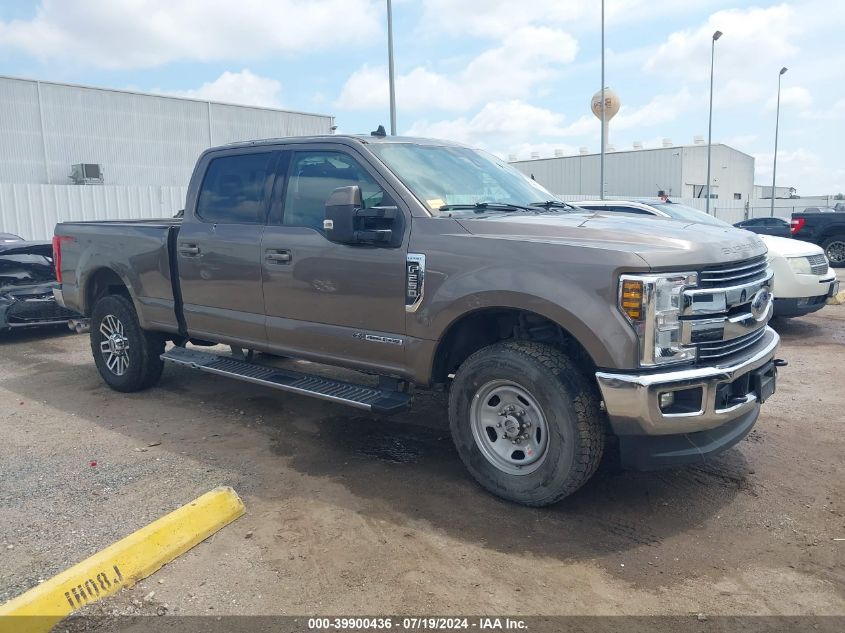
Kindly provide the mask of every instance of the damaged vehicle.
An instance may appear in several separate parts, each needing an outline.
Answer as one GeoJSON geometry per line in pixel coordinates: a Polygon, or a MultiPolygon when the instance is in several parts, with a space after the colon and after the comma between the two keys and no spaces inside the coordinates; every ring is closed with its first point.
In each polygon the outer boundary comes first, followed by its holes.
{"type": "Polygon", "coordinates": [[[52,291],[56,284],[51,243],[8,239],[1,239],[0,244],[0,333],[9,331],[13,329],[43,326],[67,325],[71,319],[82,318],[79,314],[57,304],[52,291]]]}

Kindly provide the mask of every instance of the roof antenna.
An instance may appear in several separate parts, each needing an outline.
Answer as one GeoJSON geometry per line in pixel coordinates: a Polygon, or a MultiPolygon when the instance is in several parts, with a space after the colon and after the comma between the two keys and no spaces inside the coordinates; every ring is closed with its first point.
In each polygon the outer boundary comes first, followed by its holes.
{"type": "Polygon", "coordinates": [[[376,130],[371,132],[371,136],[378,137],[385,137],[386,135],[386,131],[383,125],[379,125],[377,129],[376,130]]]}

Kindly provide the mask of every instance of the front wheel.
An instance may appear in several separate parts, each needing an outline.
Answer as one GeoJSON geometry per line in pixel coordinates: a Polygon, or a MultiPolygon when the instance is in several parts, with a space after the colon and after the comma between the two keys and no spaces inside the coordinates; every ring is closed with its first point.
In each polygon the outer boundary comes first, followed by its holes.
{"type": "Polygon", "coordinates": [[[822,247],[832,267],[845,267],[845,234],[839,234],[831,237],[823,242],[822,247]]]}
{"type": "Polygon", "coordinates": [[[121,295],[109,295],[99,299],[93,309],[91,319],[90,341],[95,363],[103,380],[113,389],[123,392],[132,392],[145,389],[155,384],[162,374],[163,362],[160,357],[164,350],[165,342],[163,337],[156,333],[146,331],[141,328],[133,305],[129,299],[121,295]]]}
{"type": "Polygon", "coordinates": [[[604,446],[604,426],[596,387],[588,382],[574,362],[561,350],[544,344],[510,340],[487,347],[470,356],[457,371],[450,390],[449,415],[453,439],[462,460],[475,479],[485,488],[500,497],[529,506],[545,506],[559,501],[576,490],[592,476],[600,461],[604,446]]]}

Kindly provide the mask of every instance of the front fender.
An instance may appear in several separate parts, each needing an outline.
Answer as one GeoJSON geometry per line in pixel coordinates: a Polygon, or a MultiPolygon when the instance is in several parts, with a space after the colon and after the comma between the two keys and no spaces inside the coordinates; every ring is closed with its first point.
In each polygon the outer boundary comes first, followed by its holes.
{"type": "Polygon", "coordinates": [[[633,330],[616,308],[616,276],[608,274],[606,280],[598,280],[601,271],[577,281],[571,275],[524,265],[517,270],[507,263],[479,269],[447,272],[435,265],[427,273],[424,302],[408,321],[408,335],[440,341],[453,324],[470,313],[491,308],[508,308],[533,312],[559,325],[580,343],[598,367],[618,369],[637,367],[638,342],[633,330]]]}

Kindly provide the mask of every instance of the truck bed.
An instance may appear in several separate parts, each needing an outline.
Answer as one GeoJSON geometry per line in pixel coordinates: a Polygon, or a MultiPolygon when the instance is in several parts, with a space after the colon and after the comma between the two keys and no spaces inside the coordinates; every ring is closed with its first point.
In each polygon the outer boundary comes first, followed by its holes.
{"type": "Polygon", "coordinates": [[[62,289],[64,305],[89,317],[92,306],[92,296],[117,275],[130,292],[142,327],[178,333],[177,305],[178,283],[174,286],[176,264],[173,256],[175,240],[182,222],[181,218],[164,218],[160,219],[76,221],[58,223],[54,233],[61,242],[62,289]]]}

